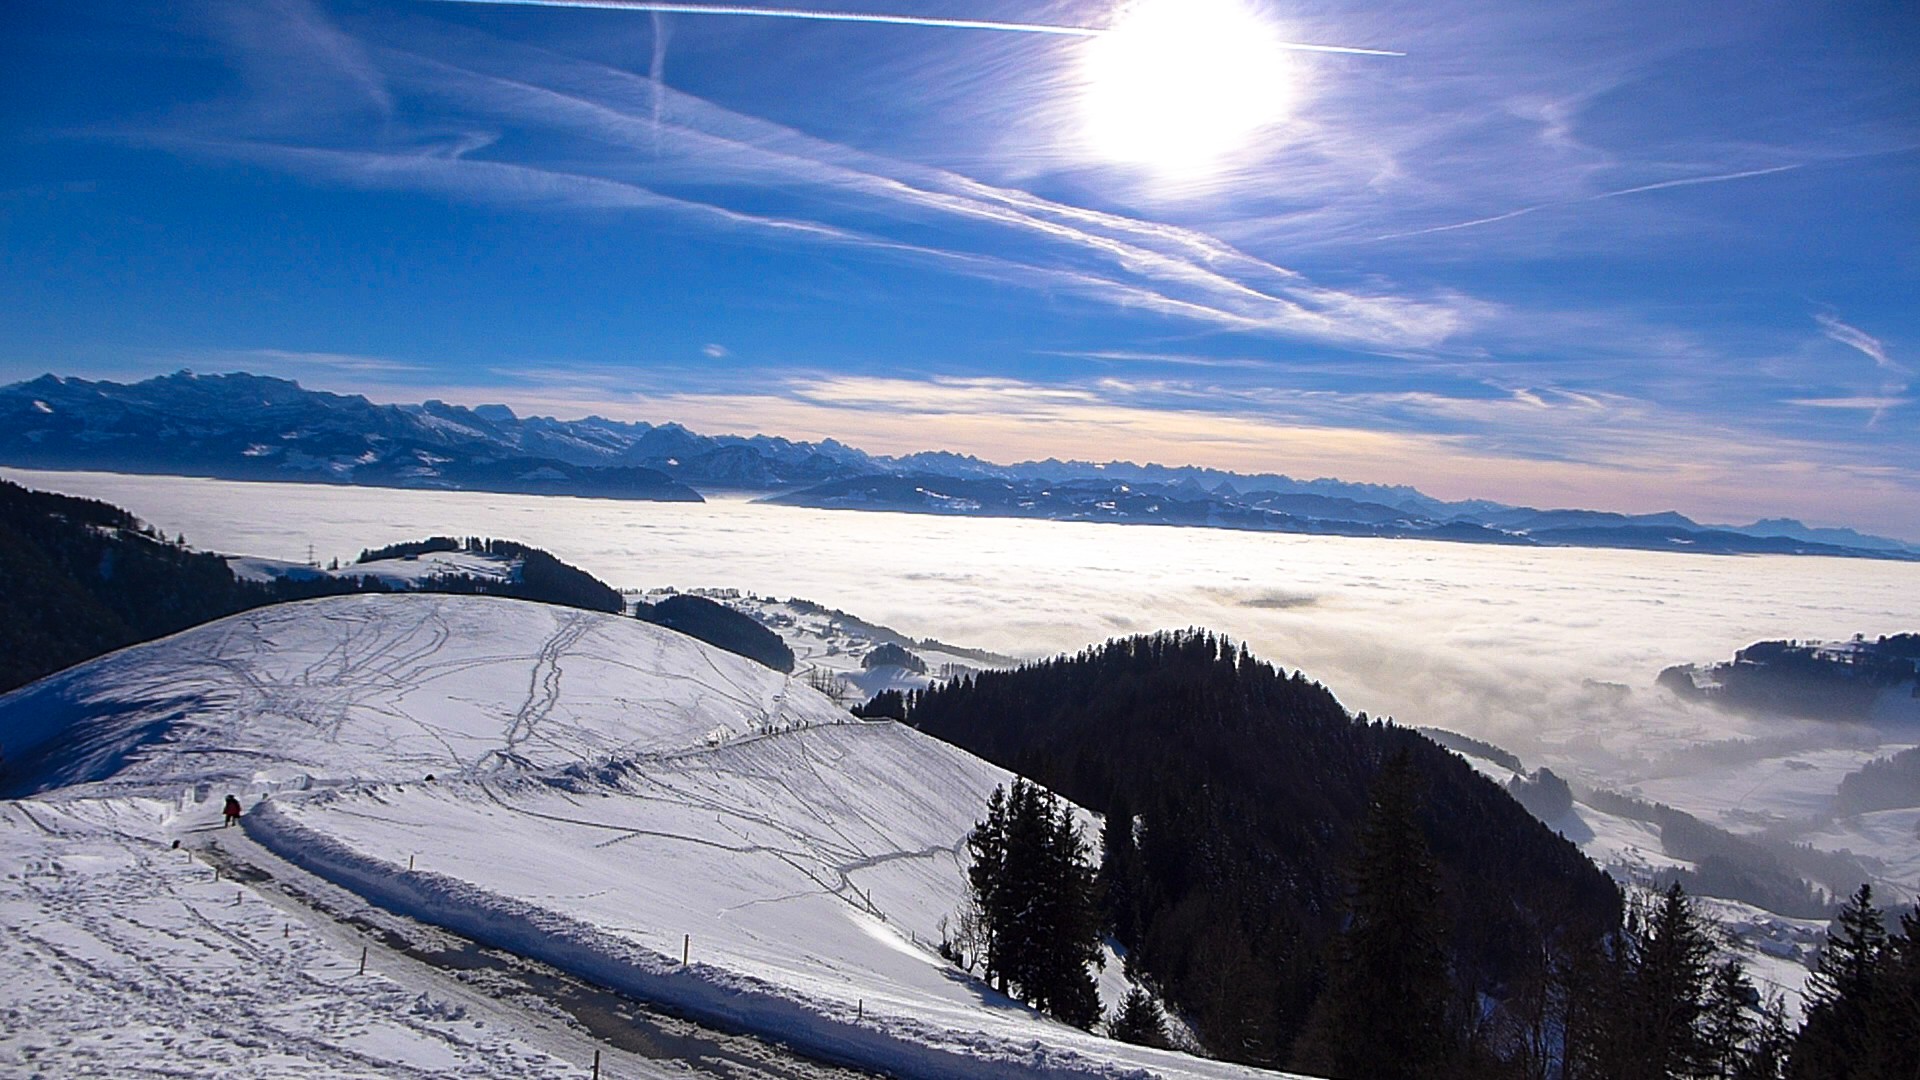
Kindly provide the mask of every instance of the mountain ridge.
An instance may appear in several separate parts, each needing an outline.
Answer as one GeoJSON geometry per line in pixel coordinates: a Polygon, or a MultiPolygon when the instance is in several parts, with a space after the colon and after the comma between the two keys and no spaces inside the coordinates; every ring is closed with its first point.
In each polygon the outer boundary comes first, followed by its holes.
{"type": "Polygon", "coordinates": [[[379,405],[364,397],[309,390],[290,380],[244,373],[202,375],[185,370],[128,384],[46,375],[0,389],[0,461],[22,467],[206,475],[225,479],[276,480],[697,502],[700,490],[764,493],[777,503],[815,507],[1188,525],[1269,531],[1528,545],[1609,547],[1728,554],[1789,554],[1920,560],[1920,546],[1844,528],[1810,527],[1792,518],[1763,518],[1749,525],[1706,525],[1675,511],[1643,514],[1514,506],[1481,499],[1447,502],[1412,487],[1124,461],[1045,460],[998,464],[967,454],[936,450],[891,457],[869,454],[832,438],[811,442],[766,435],[703,435],[678,423],[520,416],[506,405],[460,406],[432,398],[417,404],[379,405]],[[993,497],[915,490],[902,482],[927,477],[935,488],[980,489],[993,497]]]}

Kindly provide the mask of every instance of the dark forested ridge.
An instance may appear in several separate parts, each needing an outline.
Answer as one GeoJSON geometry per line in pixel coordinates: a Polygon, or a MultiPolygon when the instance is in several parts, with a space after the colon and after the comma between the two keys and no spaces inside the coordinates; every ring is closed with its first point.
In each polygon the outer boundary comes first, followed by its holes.
{"type": "Polygon", "coordinates": [[[1361,825],[1367,819],[1374,781],[1387,761],[1402,753],[1419,787],[1416,818],[1432,856],[1451,990],[1460,1004],[1483,992],[1496,999],[1524,977],[1548,939],[1595,941],[1619,922],[1621,898],[1616,886],[1579,852],[1456,756],[1413,730],[1353,717],[1320,685],[1267,664],[1211,634],[1194,631],[1128,639],[1014,670],[982,672],[913,696],[909,722],[1107,815],[1102,881],[1108,913],[1119,941],[1218,1055],[1256,1063],[1284,1064],[1326,984],[1329,948],[1347,912],[1361,825]]]}
{"type": "Polygon", "coordinates": [[[794,670],[795,658],[791,650],[779,636],[749,616],[704,597],[678,593],[655,603],[636,603],[634,614],[639,619],[672,629],[717,647],[756,661],[776,671],[785,673],[794,670]]]}
{"type": "Polygon", "coordinates": [[[35,491],[0,480],[0,693],[111,650],[172,633],[244,609],[282,600],[350,590],[348,584],[327,579],[257,584],[237,581],[223,558],[169,541],[127,511],[98,501],[35,491]]]}
{"type": "MultiPolygon", "coordinates": [[[[336,574],[315,571],[262,582],[239,580],[223,557],[166,538],[127,511],[104,502],[36,491],[0,480],[0,694],[104,653],[267,604],[330,595],[391,591],[389,584],[345,570],[336,574]]],[[[492,594],[615,612],[621,608],[618,592],[544,552],[507,541],[474,541],[477,549],[520,562],[519,572],[508,582],[445,575],[420,584],[424,591],[492,594]]],[[[457,549],[462,542],[439,538],[408,547],[417,552],[457,549]]]]}
{"type": "Polygon", "coordinates": [[[464,538],[434,537],[424,541],[390,545],[379,549],[363,550],[356,562],[360,564],[437,552],[464,552],[513,561],[518,568],[510,580],[502,582],[454,574],[436,576],[422,586],[423,591],[500,595],[617,614],[624,610],[624,599],[619,592],[585,572],[537,548],[507,540],[473,537],[464,538]]]}
{"type": "Polygon", "coordinates": [[[1906,633],[1837,643],[1786,641],[1761,641],[1738,651],[1732,661],[1708,665],[1680,665],[1663,670],[1658,683],[1680,696],[1746,712],[1842,721],[1869,721],[1880,712],[1920,716],[1920,634],[1906,633]],[[1901,697],[1917,699],[1903,711],[1896,704],[1901,697]]]}

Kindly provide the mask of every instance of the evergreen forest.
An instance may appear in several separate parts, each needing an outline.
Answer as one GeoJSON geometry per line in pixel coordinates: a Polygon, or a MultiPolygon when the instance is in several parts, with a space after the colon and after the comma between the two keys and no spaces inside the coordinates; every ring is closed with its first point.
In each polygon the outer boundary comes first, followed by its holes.
{"type": "MultiPolygon", "coordinates": [[[[1073,853],[1047,791],[1104,815],[1092,902],[1137,989],[1104,1023],[1114,1036],[1155,1043],[1169,1037],[1162,1001],[1212,1056],[1350,1080],[1738,1078],[1752,1080],[1915,1077],[1912,1048],[1920,1044],[1920,914],[1889,934],[1864,888],[1849,907],[1812,983],[1806,1028],[1794,1031],[1784,1000],[1759,993],[1720,933],[1679,883],[1630,899],[1567,840],[1547,829],[1504,790],[1420,732],[1347,713],[1323,686],[1269,664],[1210,632],[1191,631],[1130,638],[1008,671],[983,671],[907,696],[908,722],[1035,781],[996,795],[971,842],[973,901],[950,925],[948,956],[1022,999],[1085,1027],[1072,979],[1022,955],[1035,949],[1061,963],[1092,939],[1070,913],[1027,925],[1043,892],[1008,875],[1012,823],[1073,853]]],[[[1057,858],[1025,873],[1033,880],[1073,883],[1057,858]]]]}

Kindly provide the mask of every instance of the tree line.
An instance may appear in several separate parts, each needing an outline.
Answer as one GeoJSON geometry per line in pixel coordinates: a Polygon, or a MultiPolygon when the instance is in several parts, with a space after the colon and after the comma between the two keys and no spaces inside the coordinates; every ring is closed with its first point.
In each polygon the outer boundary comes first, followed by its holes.
{"type": "Polygon", "coordinates": [[[996,794],[970,840],[972,901],[949,928],[946,953],[1007,992],[1083,1028],[1103,1020],[1086,994],[1102,934],[1119,946],[1135,989],[1104,1023],[1115,1037],[1165,1044],[1164,1000],[1213,1056],[1353,1080],[1707,1080],[1914,1080],[1920,1034],[1920,911],[1887,934],[1865,888],[1849,904],[1810,984],[1806,1025],[1795,1030],[1782,997],[1762,994],[1681,885],[1628,899],[1587,860],[1544,829],[1492,783],[1449,767],[1460,760],[1407,730],[1346,715],[1319,686],[1260,663],[1214,636],[1196,632],[1134,639],[1012,672],[984,673],[907,697],[908,720],[1038,780],[996,794]],[[1098,864],[1052,791],[1105,812],[1098,864]],[[1359,788],[1357,813],[1342,819],[1348,786],[1359,788]]]}
{"type": "MultiPolygon", "coordinates": [[[[221,555],[192,549],[181,537],[170,538],[124,509],[100,501],[37,491],[0,479],[0,693],[110,651],[264,605],[323,596],[394,591],[377,579],[345,573],[289,576],[263,582],[240,580],[221,555]]],[[[522,560],[521,573],[510,583],[447,575],[421,583],[421,591],[502,595],[604,611],[621,611],[620,593],[541,550],[502,540],[438,538],[362,554],[362,561],[435,551],[469,550],[522,560]]]]}
{"type": "MultiPolygon", "coordinates": [[[[1330,951],[1327,986],[1317,1000],[1289,1064],[1297,1070],[1347,1080],[1450,1080],[1457,1077],[1511,1077],[1515,1080],[1907,1080],[1920,1075],[1920,908],[1900,918],[1900,934],[1890,934],[1866,884],[1845,905],[1808,985],[1806,1022],[1795,1029],[1782,994],[1762,995],[1681,886],[1631,902],[1620,927],[1597,940],[1549,951],[1498,1029],[1461,1012],[1449,988],[1447,928],[1437,916],[1438,874],[1418,823],[1420,778],[1404,753],[1383,768],[1349,873],[1343,927],[1330,951]]],[[[969,840],[969,901],[956,932],[943,939],[941,952],[1003,991],[1073,1025],[1091,1030],[1103,1017],[1090,965],[1100,963],[1100,938],[1114,929],[1100,914],[1109,882],[1097,873],[1068,803],[1018,778],[1011,791],[997,787],[969,840]]],[[[1137,984],[1104,1021],[1111,1037],[1152,1046],[1169,1046],[1166,1016],[1154,996],[1137,984]]]]}
{"type": "Polygon", "coordinates": [[[1197,631],[1117,640],[1078,655],[964,677],[910,696],[907,721],[1103,815],[1100,903],[1132,975],[1155,986],[1213,1054],[1265,1067],[1286,1067],[1330,978],[1329,949],[1343,925],[1347,866],[1367,814],[1374,776],[1403,748],[1423,780],[1418,821],[1438,868],[1437,915],[1447,927],[1449,1000],[1501,1002],[1530,966],[1545,928],[1595,941],[1619,922],[1620,890],[1571,844],[1550,831],[1464,761],[1411,730],[1349,715],[1323,686],[1259,660],[1215,635],[1197,631]]]}

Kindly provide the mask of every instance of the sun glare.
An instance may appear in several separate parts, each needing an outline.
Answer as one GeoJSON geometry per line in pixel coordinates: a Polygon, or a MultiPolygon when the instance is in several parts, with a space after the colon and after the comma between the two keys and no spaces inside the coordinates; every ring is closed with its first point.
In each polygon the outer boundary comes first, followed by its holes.
{"type": "Polygon", "coordinates": [[[1123,9],[1109,33],[1087,41],[1083,70],[1085,133],[1094,152],[1111,160],[1140,164],[1170,175],[1201,173],[1248,144],[1260,129],[1287,117],[1297,93],[1292,58],[1281,45],[1277,30],[1244,0],[1136,0],[1123,9]]]}

